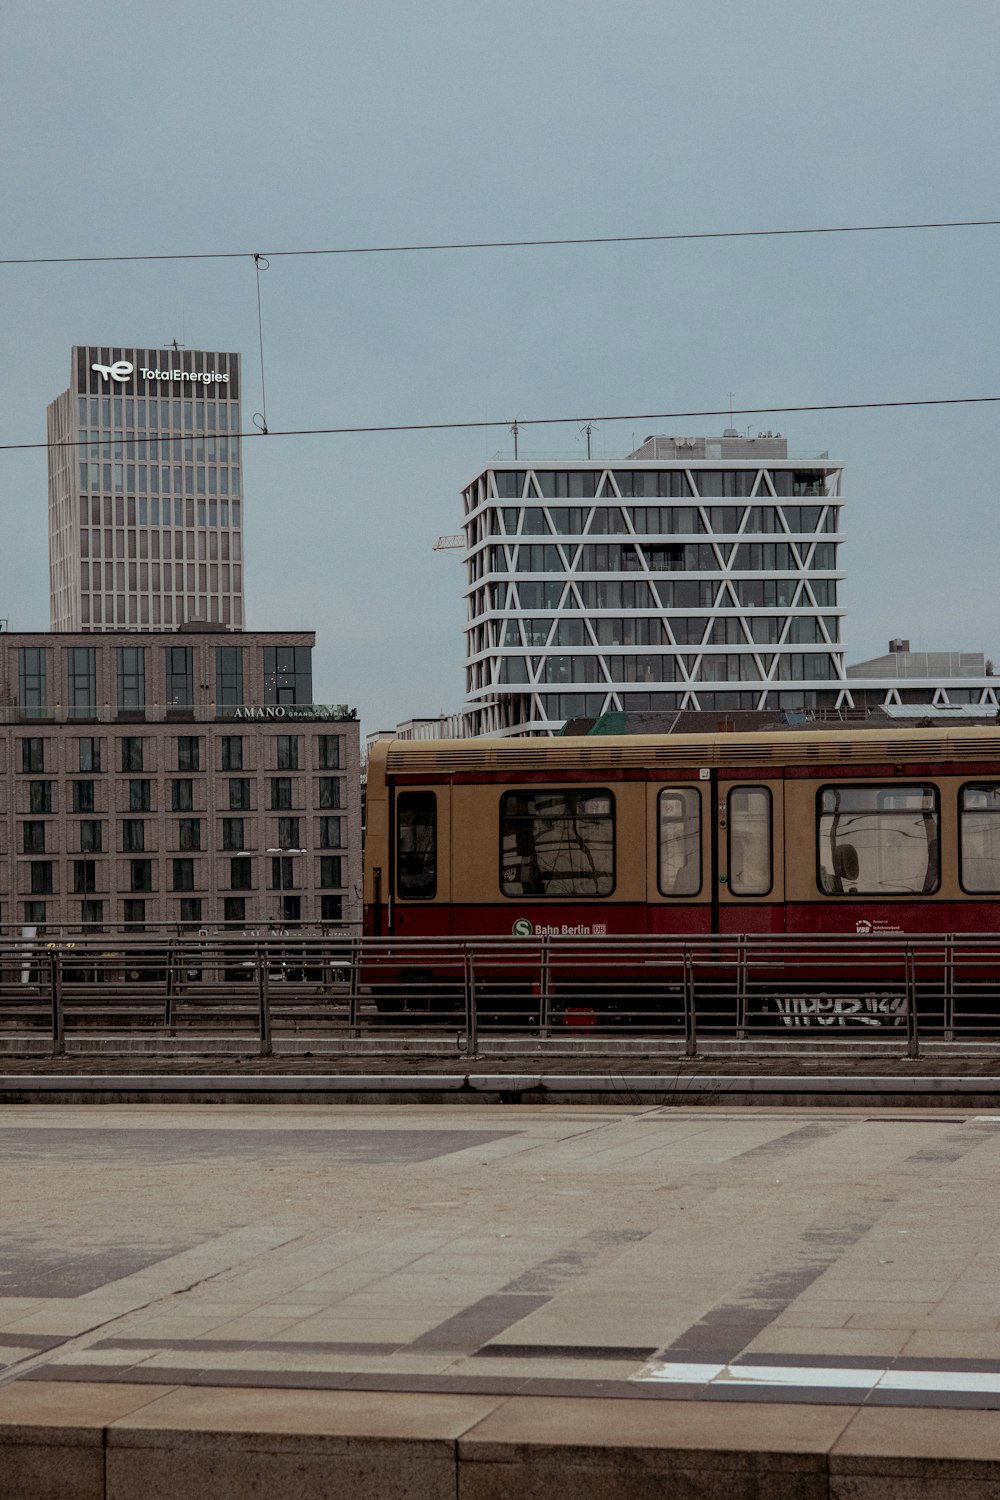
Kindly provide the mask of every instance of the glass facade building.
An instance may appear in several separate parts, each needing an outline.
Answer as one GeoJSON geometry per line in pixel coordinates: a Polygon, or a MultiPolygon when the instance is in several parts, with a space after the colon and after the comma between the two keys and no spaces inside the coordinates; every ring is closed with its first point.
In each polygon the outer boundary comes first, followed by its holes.
{"type": "Polygon", "coordinates": [[[61,631],[168,630],[194,620],[240,629],[244,626],[240,355],[187,349],[79,346],[72,350],[70,386],[48,407],[50,595],[50,628],[61,631]]]}
{"type": "Polygon", "coordinates": [[[466,566],[466,709],[471,734],[552,733],[571,718],[617,711],[824,707],[848,703],[839,595],[841,466],[824,456],[789,457],[785,439],[767,434],[752,440],[730,432],[719,438],[650,438],[625,461],[566,464],[495,463],[480,473],[464,491],[466,566]]]}

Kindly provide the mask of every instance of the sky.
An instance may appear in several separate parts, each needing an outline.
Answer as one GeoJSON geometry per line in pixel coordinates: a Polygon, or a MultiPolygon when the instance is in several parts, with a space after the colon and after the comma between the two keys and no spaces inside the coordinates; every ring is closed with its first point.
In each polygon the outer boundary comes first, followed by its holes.
{"type": "MultiPolygon", "coordinates": [[[[997,218],[1000,10],[994,0],[829,0],[821,7],[785,0],[337,0],[173,0],[163,5],[105,0],[7,0],[0,72],[0,258],[239,251],[241,259],[1,267],[0,444],[43,441],[45,405],[68,385],[72,344],[184,345],[243,352],[245,418],[262,407],[254,252],[439,242],[787,228],[997,218]]],[[[661,412],[818,404],[1000,395],[996,318],[999,227],[890,233],[398,254],[274,257],[260,279],[268,436],[245,442],[247,628],[316,630],[315,699],[356,704],[366,731],[462,707],[464,579],[460,552],[433,552],[436,536],[461,529],[460,488],[491,458],[513,456],[507,429],[281,438],[272,429],[661,412]]],[[[825,451],[845,464],[844,629],[848,663],[881,654],[896,635],[918,650],[979,650],[1000,659],[997,584],[998,404],[733,418],[737,426],[780,429],[793,452],[825,451]]],[[[46,456],[0,450],[0,614],[13,630],[48,628],[46,456]]],[[[594,454],[621,457],[651,432],[719,432],[729,419],[600,422],[594,454]]],[[[524,431],[521,455],[580,459],[586,440],[575,424],[524,431]]]]}

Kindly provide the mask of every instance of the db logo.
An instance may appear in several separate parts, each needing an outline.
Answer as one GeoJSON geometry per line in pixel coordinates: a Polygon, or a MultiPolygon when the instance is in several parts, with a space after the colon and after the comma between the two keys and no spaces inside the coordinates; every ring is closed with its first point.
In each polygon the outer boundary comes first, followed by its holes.
{"type": "Polygon", "coordinates": [[[533,926],[530,920],[522,918],[515,921],[512,926],[512,934],[515,936],[525,937],[533,935],[533,926]]]}
{"type": "Polygon", "coordinates": [[[122,360],[109,365],[105,365],[98,363],[93,363],[91,369],[99,373],[104,379],[124,382],[128,380],[133,373],[134,367],[132,363],[122,360]]]}

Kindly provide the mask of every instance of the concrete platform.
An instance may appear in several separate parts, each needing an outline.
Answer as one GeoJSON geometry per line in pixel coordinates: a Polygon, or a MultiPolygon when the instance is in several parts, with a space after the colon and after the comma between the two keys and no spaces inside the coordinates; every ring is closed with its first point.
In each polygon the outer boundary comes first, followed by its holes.
{"type": "Polygon", "coordinates": [[[341,1496],[562,1497],[825,1497],[997,1496],[1000,1482],[1000,1113],[599,1106],[414,1107],[386,1106],[6,1106],[0,1114],[0,1497],[115,1497],[341,1496]]]}

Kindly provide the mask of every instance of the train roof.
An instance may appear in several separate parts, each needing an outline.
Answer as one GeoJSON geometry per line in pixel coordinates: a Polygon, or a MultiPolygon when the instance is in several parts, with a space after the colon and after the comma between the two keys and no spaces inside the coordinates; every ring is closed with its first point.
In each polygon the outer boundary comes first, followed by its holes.
{"type": "Polygon", "coordinates": [[[955,727],[939,728],[800,730],[742,733],[557,737],[403,741],[383,741],[372,747],[372,761],[384,761],[387,774],[426,774],[604,768],[684,768],[899,763],[996,762],[1000,772],[1000,727],[955,727]]]}

